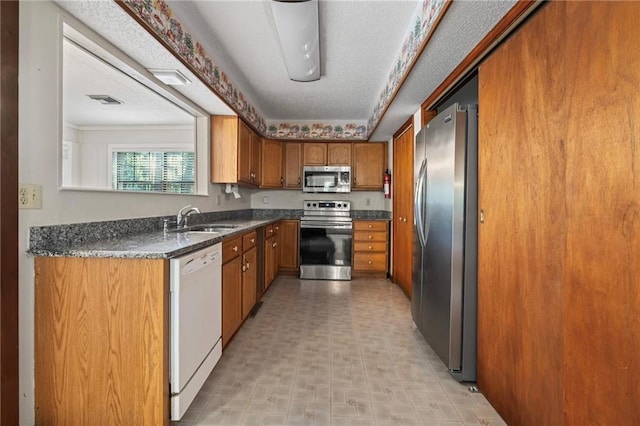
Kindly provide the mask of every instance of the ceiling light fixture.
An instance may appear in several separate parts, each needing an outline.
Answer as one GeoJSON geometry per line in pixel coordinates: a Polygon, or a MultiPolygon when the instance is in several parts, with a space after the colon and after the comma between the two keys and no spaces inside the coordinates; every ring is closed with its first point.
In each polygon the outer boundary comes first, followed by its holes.
{"type": "Polygon", "coordinates": [[[168,85],[188,85],[192,82],[179,71],[175,70],[149,69],[148,71],[165,84],[168,85]]]}
{"type": "Polygon", "coordinates": [[[317,0],[288,1],[284,0],[271,0],[271,7],[282,53],[290,80],[305,82],[318,80],[320,76],[319,35],[318,22],[318,4],[317,0]]]}

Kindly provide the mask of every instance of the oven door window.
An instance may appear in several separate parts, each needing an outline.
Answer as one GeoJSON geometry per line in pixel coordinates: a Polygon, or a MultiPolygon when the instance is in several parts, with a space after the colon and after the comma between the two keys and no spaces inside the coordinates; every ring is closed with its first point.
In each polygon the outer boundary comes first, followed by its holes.
{"type": "Polygon", "coordinates": [[[352,229],[304,228],[301,228],[300,249],[300,263],[303,265],[318,265],[351,266],[352,239],[352,229]]]}

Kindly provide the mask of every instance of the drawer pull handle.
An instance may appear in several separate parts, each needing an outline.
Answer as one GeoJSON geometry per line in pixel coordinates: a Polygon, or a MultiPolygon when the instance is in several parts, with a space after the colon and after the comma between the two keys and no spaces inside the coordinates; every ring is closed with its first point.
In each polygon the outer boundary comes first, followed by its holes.
{"type": "Polygon", "coordinates": [[[374,248],[372,246],[368,246],[369,250],[372,250],[374,248]]]}
{"type": "Polygon", "coordinates": [[[371,259],[370,261],[369,259],[368,264],[371,265],[372,263],[371,259]]]}
{"type": "Polygon", "coordinates": [[[369,230],[370,229],[373,227],[370,223],[368,226],[369,230]]]}
{"type": "Polygon", "coordinates": [[[371,234],[370,236],[369,234],[368,239],[372,239],[373,238],[371,234]]]}

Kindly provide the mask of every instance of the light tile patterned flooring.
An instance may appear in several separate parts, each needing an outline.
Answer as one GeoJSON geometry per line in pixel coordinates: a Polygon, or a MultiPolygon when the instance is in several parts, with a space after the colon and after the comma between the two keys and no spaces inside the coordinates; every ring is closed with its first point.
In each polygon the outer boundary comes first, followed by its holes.
{"type": "Polygon", "coordinates": [[[225,425],[332,425],[339,426],[438,425],[505,425],[500,417],[481,394],[468,392],[468,384],[460,384],[450,377],[444,365],[424,340],[412,321],[409,301],[397,286],[384,279],[357,279],[350,282],[301,280],[291,277],[278,277],[264,297],[264,303],[255,318],[248,318],[226,349],[221,359],[181,422],[172,424],[225,425]]]}

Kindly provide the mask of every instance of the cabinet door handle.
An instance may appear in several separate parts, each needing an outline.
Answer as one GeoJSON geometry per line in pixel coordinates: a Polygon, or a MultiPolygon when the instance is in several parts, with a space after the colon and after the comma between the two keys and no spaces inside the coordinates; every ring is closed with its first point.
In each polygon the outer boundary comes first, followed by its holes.
{"type": "Polygon", "coordinates": [[[284,184],[284,180],[281,176],[280,181],[281,182],[279,183],[284,184]]]}
{"type": "Polygon", "coordinates": [[[273,249],[274,248],[277,246],[277,242],[274,242],[272,245],[273,249]]]}
{"type": "Polygon", "coordinates": [[[249,270],[250,266],[250,264],[247,260],[246,265],[246,270],[249,270]]]}
{"type": "Polygon", "coordinates": [[[301,177],[297,177],[299,178],[297,180],[299,185],[301,182],[301,177]]]}
{"type": "Polygon", "coordinates": [[[234,246],[232,250],[235,252],[239,251],[238,250],[238,246],[234,246]]]}
{"type": "Polygon", "coordinates": [[[251,238],[250,241],[252,244],[255,243],[255,239],[253,238],[251,238]]]}
{"type": "Polygon", "coordinates": [[[246,270],[246,268],[244,264],[242,266],[242,272],[245,272],[246,270]]]}

